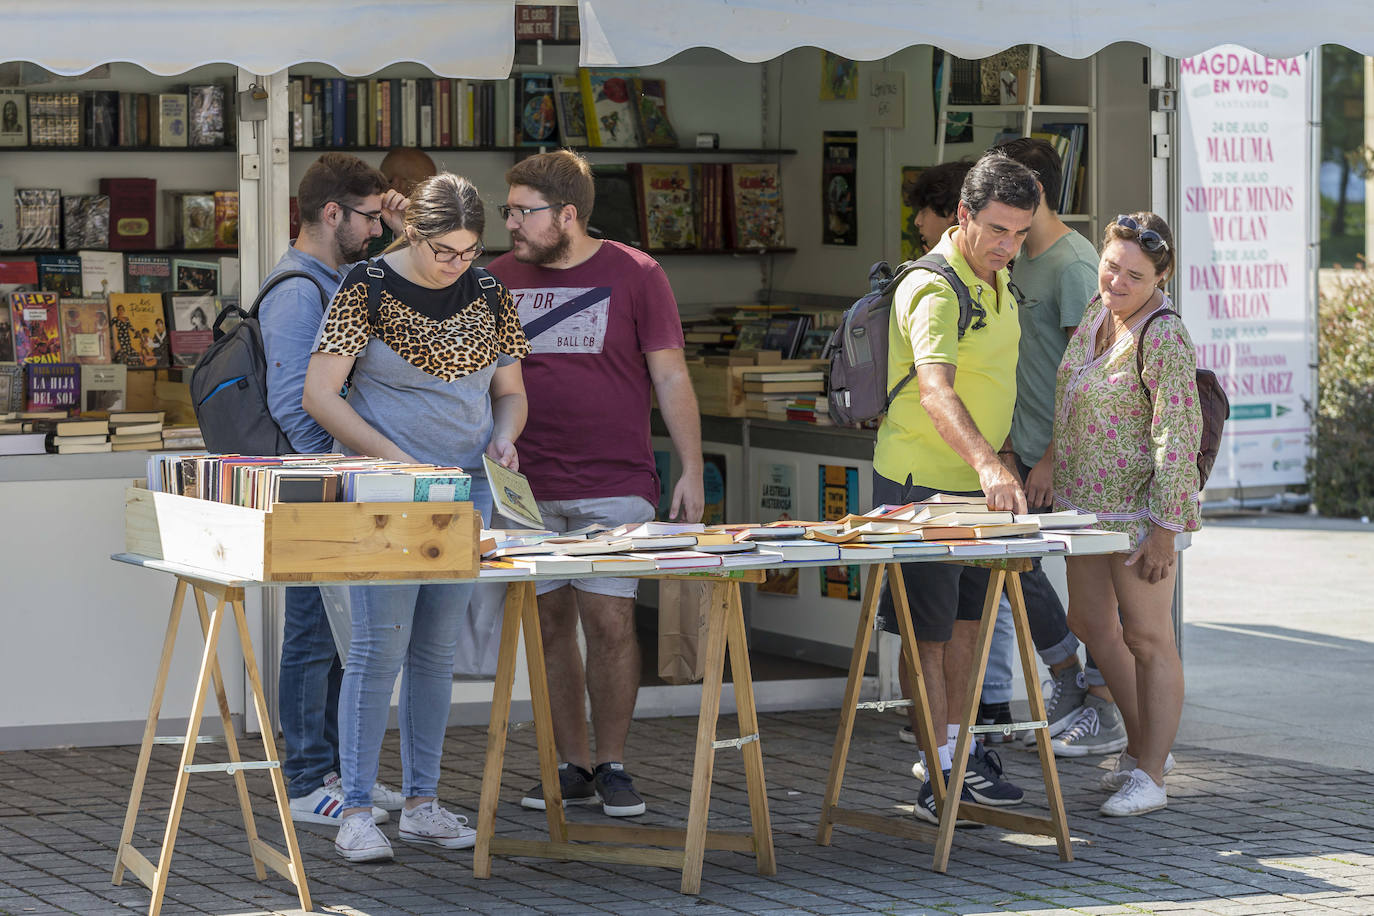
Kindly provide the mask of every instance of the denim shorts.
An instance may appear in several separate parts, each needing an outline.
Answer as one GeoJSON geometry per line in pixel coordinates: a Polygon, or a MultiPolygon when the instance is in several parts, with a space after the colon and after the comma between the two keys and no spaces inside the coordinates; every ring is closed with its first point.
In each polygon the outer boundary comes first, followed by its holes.
{"type": "MultiPolygon", "coordinates": [[[[594,524],[611,527],[628,524],[640,524],[652,520],[657,509],[640,496],[616,496],[568,500],[537,501],[537,506],[547,529],[560,532],[579,529],[594,524]]],[[[540,581],[536,583],[536,595],[542,595],[569,584],[580,591],[613,597],[625,597],[633,599],[636,595],[639,580],[635,578],[609,577],[540,581]]]]}
{"type": "MultiPolygon", "coordinates": [[[[952,637],[955,620],[976,621],[981,619],[990,573],[989,569],[942,562],[925,562],[901,563],[902,576],[917,640],[925,642],[946,642],[952,637]]],[[[910,477],[905,485],[883,477],[875,471],[873,475],[873,505],[906,503],[923,500],[940,491],[912,484],[910,477]]],[[[884,631],[894,633],[899,631],[889,584],[885,581],[878,609],[878,623],[884,631]]],[[[978,490],[957,495],[983,495],[978,490]]]]}

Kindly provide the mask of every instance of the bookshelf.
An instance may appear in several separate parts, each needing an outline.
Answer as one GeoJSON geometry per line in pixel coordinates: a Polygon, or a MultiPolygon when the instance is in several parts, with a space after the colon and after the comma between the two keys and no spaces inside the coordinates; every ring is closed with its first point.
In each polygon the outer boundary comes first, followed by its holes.
{"type": "MultiPolygon", "coordinates": [[[[1081,202],[1075,207],[1061,207],[1059,217],[1095,242],[1098,234],[1098,150],[1101,140],[1097,132],[1098,91],[1096,55],[1078,60],[1064,58],[1036,45],[1030,45],[1029,62],[1024,74],[1025,85],[1020,87],[1023,101],[1018,103],[982,104],[951,100],[952,65],[942,69],[939,97],[936,162],[941,164],[946,158],[947,130],[951,113],[969,113],[974,131],[991,126],[980,116],[989,116],[1022,137],[1030,136],[1054,122],[1083,126],[1085,138],[1077,151],[1076,164],[1083,167],[1082,177],[1065,171],[1065,183],[1083,183],[1072,195],[1081,202]],[[1059,100],[1046,102],[1035,101],[1053,92],[1059,100]]],[[[988,144],[973,144],[981,149],[988,144]]]]}

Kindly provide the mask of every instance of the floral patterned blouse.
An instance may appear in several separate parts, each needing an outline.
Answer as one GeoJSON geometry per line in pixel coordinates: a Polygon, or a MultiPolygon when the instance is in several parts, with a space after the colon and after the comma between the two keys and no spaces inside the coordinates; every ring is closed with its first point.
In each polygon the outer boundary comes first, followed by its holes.
{"type": "MultiPolygon", "coordinates": [[[[1181,319],[1167,314],[1153,322],[1141,344],[1145,349],[1143,372],[1137,374],[1136,337],[1149,316],[1143,314],[1102,356],[1093,358],[1094,343],[1107,312],[1099,299],[1089,304],[1067,347],[1057,377],[1054,433],[1055,453],[1054,489],[1056,508],[1095,512],[1102,528],[1128,533],[1133,550],[1150,531],[1150,521],[1177,533],[1199,529],[1197,453],[1201,437],[1201,413],[1197,398],[1195,349],[1181,319]]],[[[1173,307],[1166,295],[1160,308],[1173,307]]]]}

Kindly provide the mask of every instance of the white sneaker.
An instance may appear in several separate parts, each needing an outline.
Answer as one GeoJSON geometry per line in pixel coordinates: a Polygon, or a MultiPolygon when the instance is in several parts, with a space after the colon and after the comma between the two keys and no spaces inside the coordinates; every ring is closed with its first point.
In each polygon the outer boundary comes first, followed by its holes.
{"type": "Polygon", "coordinates": [[[1100,807],[1100,814],[1119,817],[1140,815],[1165,808],[1167,804],[1167,793],[1164,786],[1157,785],[1149,775],[1142,770],[1136,769],[1131,772],[1123,786],[1100,807]]]}
{"type": "Polygon", "coordinates": [[[336,851],[347,860],[355,862],[385,861],[393,859],[393,851],[390,842],[372,820],[363,812],[343,819],[335,843],[336,851]]]}
{"type": "MultiPolygon", "coordinates": [[[[288,800],[293,823],[310,823],[336,826],[341,824],[342,813],[345,809],[343,789],[339,775],[335,773],[327,774],[322,785],[309,795],[288,800]]],[[[376,823],[383,823],[389,820],[388,811],[374,805],[372,809],[372,820],[376,823]]]]}
{"type": "MultiPolygon", "coordinates": [[[[1102,789],[1113,792],[1119,789],[1125,784],[1130,773],[1136,769],[1139,761],[1124,750],[1118,757],[1112,770],[1102,775],[1098,783],[1102,789]]],[[[1166,776],[1175,768],[1175,758],[1170,752],[1166,758],[1163,771],[1166,776]]]]}
{"type": "Polygon", "coordinates": [[[404,806],[405,798],[401,792],[391,788],[380,782],[375,782],[371,790],[371,797],[373,806],[387,811],[401,811],[404,806]]]}
{"type": "Polygon", "coordinates": [[[469,848],[475,845],[476,831],[468,827],[466,817],[455,814],[439,806],[437,801],[432,800],[419,806],[402,812],[399,823],[399,837],[409,842],[427,844],[453,849],[469,848]]]}

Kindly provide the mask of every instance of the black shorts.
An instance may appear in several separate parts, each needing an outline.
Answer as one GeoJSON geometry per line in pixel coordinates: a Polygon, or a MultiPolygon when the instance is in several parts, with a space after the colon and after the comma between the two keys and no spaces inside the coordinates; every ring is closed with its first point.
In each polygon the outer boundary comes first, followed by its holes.
{"type": "MultiPolygon", "coordinates": [[[[986,568],[927,561],[900,564],[917,640],[927,642],[946,642],[952,637],[955,620],[976,621],[981,619],[990,573],[986,568]]],[[[874,504],[902,504],[923,500],[940,491],[911,484],[910,476],[904,485],[881,476],[875,470],[872,490],[874,504]]],[[[885,582],[878,609],[878,622],[882,630],[892,633],[899,632],[889,585],[885,582]]],[[[965,491],[957,495],[982,495],[981,491],[965,491]]]]}

